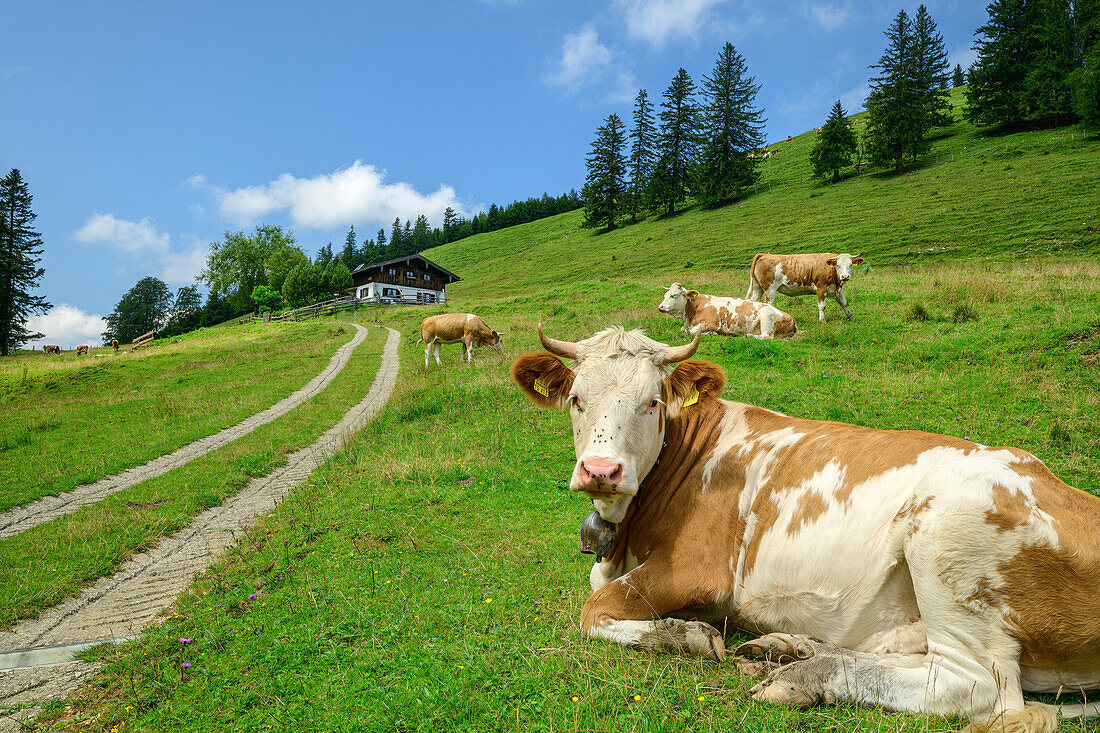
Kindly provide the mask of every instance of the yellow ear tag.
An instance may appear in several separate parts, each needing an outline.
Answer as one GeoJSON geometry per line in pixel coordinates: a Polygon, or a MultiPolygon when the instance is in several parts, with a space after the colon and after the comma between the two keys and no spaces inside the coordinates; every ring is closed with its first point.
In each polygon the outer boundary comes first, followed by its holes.
{"type": "Polygon", "coordinates": [[[535,379],[533,385],[533,389],[538,393],[545,397],[549,397],[549,391],[548,386],[541,376],[535,379]]]}
{"type": "Polygon", "coordinates": [[[700,395],[698,389],[693,385],[692,391],[686,398],[683,403],[683,407],[688,407],[697,403],[700,395]]]}

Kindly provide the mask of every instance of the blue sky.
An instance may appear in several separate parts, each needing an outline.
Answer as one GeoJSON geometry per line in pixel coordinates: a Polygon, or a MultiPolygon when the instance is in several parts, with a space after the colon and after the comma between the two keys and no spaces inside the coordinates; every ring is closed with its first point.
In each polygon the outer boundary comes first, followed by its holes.
{"type": "MultiPolygon", "coordinates": [[[[56,309],[32,324],[57,343],[97,342],[103,316],[139,278],[155,274],[175,288],[193,282],[209,244],[227,231],[273,222],[289,227],[310,255],[329,241],[340,247],[350,224],[363,236],[422,212],[437,226],[446,205],[471,214],[483,206],[582,187],[585,155],[596,127],[613,111],[629,122],[633,96],[643,87],[656,102],[680,65],[698,82],[728,39],[742,53],[761,88],[769,141],[819,126],[838,97],[852,113],[861,107],[870,70],[885,46],[884,29],[900,8],[913,14],[918,4],[871,0],[470,0],[383,2],[39,2],[0,4],[5,40],[0,46],[0,169],[19,168],[29,183],[45,244],[43,292],[56,309]]],[[[987,19],[983,2],[927,2],[954,62],[972,62],[973,31],[987,19]]]]}

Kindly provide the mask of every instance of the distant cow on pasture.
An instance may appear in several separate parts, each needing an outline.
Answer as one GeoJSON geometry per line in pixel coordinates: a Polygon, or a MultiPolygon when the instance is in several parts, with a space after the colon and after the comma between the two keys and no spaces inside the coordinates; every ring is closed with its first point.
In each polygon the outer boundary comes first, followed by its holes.
{"type": "Polygon", "coordinates": [[[792,296],[815,294],[817,298],[820,322],[825,320],[824,312],[826,297],[834,298],[850,320],[851,314],[842,287],[851,278],[851,266],[861,264],[864,260],[859,255],[825,253],[813,254],[778,255],[759,253],[754,257],[750,270],[750,283],[746,298],[774,304],[776,293],[792,296]]]}
{"type": "Polygon", "coordinates": [[[1054,732],[1060,718],[1096,717],[1100,710],[1093,694],[1079,704],[1025,703],[1023,692],[1052,693],[1100,689],[1100,499],[1063,483],[1032,454],[1016,448],[991,448],[952,436],[888,430],[792,417],[752,405],[722,400],[727,373],[712,363],[690,360],[701,338],[678,348],[659,343],[639,332],[610,328],[577,343],[540,337],[546,352],[523,354],[512,365],[512,378],[537,406],[570,410],[575,457],[569,489],[586,495],[604,522],[615,524],[614,539],[590,570],[591,595],[583,606],[579,625],[585,635],[645,651],[674,652],[722,661],[728,656],[722,631],[727,625],[760,636],[734,650],[739,669],[768,675],[751,692],[757,699],[801,709],[820,703],[859,704],[907,712],[975,718],[981,731],[1054,732]]]}
{"type": "Polygon", "coordinates": [[[119,343],[117,339],[112,339],[110,343],[110,345],[116,353],[119,349],[119,343]]]}
{"type": "Polygon", "coordinates": [[[44,354],[48,355],[51,354],[56,354],[60,355],[61,351],[60,346],[56,345],[44,345],[43,348],[44,354]]]}
{"type": "Polygon", "coordinates": [[[77,348],[76,353],[78,356],[87,354],[89,349],[88,345],[79,345],[77,348]]]}
{"type": "Polygon", "coordinates": [[[464,356],[468,361],[472,361],[473,347],[491,346],[503,354],[504,350],[501,334],[490,328],[478,315],[465,313],[453,313],[428,317],[422,321],[420,342],[425,343],[425,368],[428,368],[429,356],[433,349],[436,362],[441,365],[440,354],[440,344],[462,343],[465,349],[460,355],[460,361],[464,356]]]}
{"type": "Polygon", "coordinates": [[[716,334],[738,336],[750,336],[762,339],[794,337],[797,333],[797,327],[793,318],[788,314],[771,305],[739,298],[721,297],[702,294],[695,290],[687,290],[679,283],[673,283],[667,290],[658,310],[681,318],[684,323],[682,330],[686,333],[716,334]]]}

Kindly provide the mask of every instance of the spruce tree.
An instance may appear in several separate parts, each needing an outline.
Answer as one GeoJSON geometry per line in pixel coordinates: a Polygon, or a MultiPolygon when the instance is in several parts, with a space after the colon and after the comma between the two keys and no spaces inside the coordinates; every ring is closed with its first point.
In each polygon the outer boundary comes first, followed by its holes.
{"type": "Polygon", "coordinates": [[[686,200],[691,187],[691,176],[697,148],[697,133],[698,109],[693,97],[696,88],[691,78],[684,69],[680,68],[670,85],[663,94],[662,110],[659,116],[661,121],[658,141],[658,158],[654,170],[651,191],[652,208],[662,210],[669,216],[675,213],[676,206],[686,200]]]}
{"type": "Polygon", "coordinates": [[[701,112],[701,134],[699,164],[696,173],[696,191],[701,202],[712,204],[743,197],[745,189],[757,181],[756,160],[748,158],[748,153],[765,144],[763,111],[755,107],[755,98],[760,88],[749,75],[744,59],[728,41],[721,51],[710,76],[703,75],[702,94],[704,99],[701,112]]]}
{"type": "Polygon", "coordinates": [[[855,134],[848,122],[846,113],[839,100],[834,104],[829,117],[822,127],[820,136],[816,140],[810,154],[810,158],[814,177],[821,177],[832,173],[832,183],[840,182],[840,169],[852,164],[852,155],[856,152],[857,142],[855,134]]]}
{"type": "Polygon", "coordinates": [[[5,356],[31,339],[41,338],[43,334],[27,331],[26,326],[29,317],[46,312],[52,306],[41,296],[31,294],[45,272],[38,264],[43,245],[40,234],[32,227],[36,217],[31,208],[32,196],[18,169],[13,169],[0,182],[0,355],[5,356]]]}
{"type": "Polygon", "coordinates": [[[617,114],[611,114],[603,125],[599,127],[586,160],[587,175],[583,193],[585,214],[584,221],[586,226],[597,227],[602,226],[607,230],[614,229],[617,218],[622,212],[626,187],[625,182],[626,162],[624,153],[625,143],[625,130],[622,122],[617,114]]]}
{"type": "Polygon", "coordinates": [[[952,84],[953,88],[964,86],[965,82],[965,77],[960,64],[957,64],[952,74],[952,84]]]}
{"type": "Polygon", "coordinates": [[[344,248],[341,251],[339,259],[345,263],[349,268],[354,268],[358,263],[356,233],[353,224],[346,235],[344,248]]]}
{"type": "Polygon", "coordinates": [[[452,207],[448,206],[444,211],[443,222],[443,232],[444,242],[448,242],[453,241],[458,222],[458,216],[452,207]]]}
{"type": "Polygon", "coordinates": [[[390,239],[386,255],[387,259],[391,259],[400,256],[403,245],[401,222],[399,216],[395,218],[391,228],[390,239]]]}
{"type": "Polygon", "coordinates": [[[632,223],[637,222],[637,214],[645,209],[647,194],[655,162],[656,129],[654,125],[653,108],[645,89],[640,89],[636,98],[633,115],[634,127],[630,134],[631,146],[630,156],[628,164],[629,178],[626,206],[632,223]]]}
{"type": "Polygon", "coordinates": [[[902,9],[885,33],[890,43],[878,63],[872,67],[881,71],[880,75],[870,80],[870,92],[864,104],[868,112],[867,139],[871,159],[876,163],[893,166],[897,173],[903,172],[905,157],[914,158],[926,151],[929,145],[924,137],[926,116],[921,96],[915,82],[916,72],[913,28],[907,14],[902,9]]]}
{"type": "Polygon", "coordinates": [[[946,126],[953,122],[948,88],[949,80],[949,69],[948,58],[943,39],[926,7],[922,3],[919,7],[913,23],[914,81],[917,93],[922,99],[923,118],[921,122],[921,135],[925,135],[932,128],[946,126]]]}

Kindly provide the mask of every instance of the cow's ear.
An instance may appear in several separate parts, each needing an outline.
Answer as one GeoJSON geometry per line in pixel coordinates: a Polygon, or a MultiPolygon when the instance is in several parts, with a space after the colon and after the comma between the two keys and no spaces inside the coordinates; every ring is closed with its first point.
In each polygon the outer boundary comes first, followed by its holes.
{"type": "Polygon", "coordinates": [[[834,268],[836,267],[838,258],[836,257],[832,257],[834,258],[829,258],[826,262],[827,266],[834,268]]]}
{"type": "Polygon", "coordinates": [[[685,291],[685,296],[689,299],[695,299],[700,293],[696,290],[693,289],[685,291]]]}
{"type": "Polygon", "coordinates": [[[689,409],[697,403],[719,398],[724,390],[726,378],[724,370],[711,362],[700,360],[690,360],[678,364],[674,371],[664,379],[665,401],[668,407],[670,417],[674,417],[682,409],[689,409]]]}
{"type": "Polygon", "coordinates": [[[511,377],[533,402],[543,408],[560,409],[566,405],[575,375],[559,358],[544,352],[535,352],[522,355],[515,360],[511,369],[511,377]]]}
{"type": "Polygon", "coordinates": [[[856,256],[858,257],[853,258],[853,264],[856,265],[863,264],[864,260],[865,259],[860,256],[856,256]]]}

